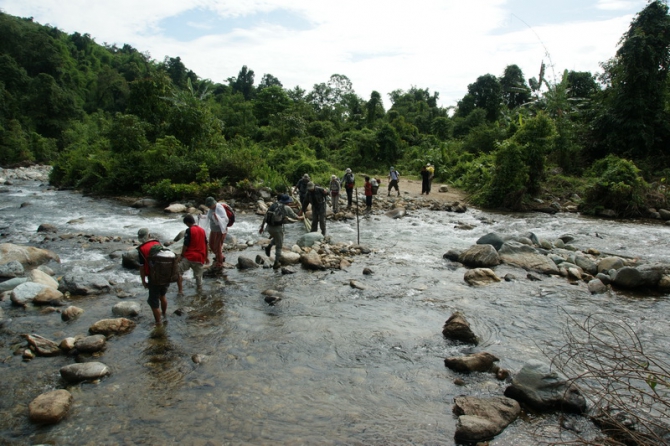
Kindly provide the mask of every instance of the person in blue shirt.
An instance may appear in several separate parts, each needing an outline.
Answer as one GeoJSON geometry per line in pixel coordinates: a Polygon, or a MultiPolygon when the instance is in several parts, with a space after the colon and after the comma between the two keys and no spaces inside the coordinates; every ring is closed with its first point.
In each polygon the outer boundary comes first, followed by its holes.
{"type": "Polygon", "coordinates": [[[390,196],[391,189],[394,188],[397,192],[397,196],[400,196],[399,185],[399,183],[398,185],[400,175],[398,171],[392,166],[391,165],[390,171],[388,177],[389,179],[388,192],[387,196],[390,196]]]}

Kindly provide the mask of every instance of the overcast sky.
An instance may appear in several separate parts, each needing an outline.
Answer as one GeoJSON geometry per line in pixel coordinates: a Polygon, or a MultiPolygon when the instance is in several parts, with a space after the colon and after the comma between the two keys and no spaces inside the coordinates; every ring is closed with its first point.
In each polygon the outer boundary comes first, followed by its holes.
{"type": "Polygon", "coordinates": [[[537,77],[543,60],[548,66],[546,72],[548,79],[559,78],[564,69],[597,73],[599,64],[615,55],[619,40],[636,14],[646,6],[647,0],[417,0],[410,1],[383,0],[236,0],[0,0],[0,10],[15,16],[32,17],[38,23],[54,26],[68,33],[88,33],[100,44],[128,44],[162,62],[165,56],[180,57],[185,65],[199,76],[217,82],[236,76],[243,65],[254,71],[256,86],[265,73],[273,74],[288,89],[298,86],[308,91],[316,84],[328,81],[332,74],[342,74],[350,79],[357,94],[367,100],[373,90],[379,91],[389,107],[388,93],[396,89],[407,90],[413,86],[439,93],[441,106],[453,106],[467,91],[467,86],[486,73],[501,76],[506,66],[516,64],[522,69],[526,78],[537,77]]]}

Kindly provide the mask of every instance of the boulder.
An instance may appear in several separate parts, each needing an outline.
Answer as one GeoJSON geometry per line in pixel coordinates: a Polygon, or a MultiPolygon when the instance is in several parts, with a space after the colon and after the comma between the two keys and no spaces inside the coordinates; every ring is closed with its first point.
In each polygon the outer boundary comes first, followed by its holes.
{"type": "Polygon", "coordinates": [[[125,318],[117,318],[115,319],[105,319],[95,322],[89,329],[89,333],[94,334],[103,334],[107,336],[114,334],[121,334],[129,332],[133,330],[136,324],[132,320],[125,318]]]}
{"type": "Polygon", "coordinates": [[[482,267],[486,268],[496,266],[500,264],[500,258],[494,246],[490,244],[478,244],[471,247],[459,255],[458,261],[469,267],[482,267]]]}
{"type": "Polygon", "coordinates": [[[139,261],[139,253],[137,249],[133,248],[127,250],[123,252],[121,256],[122,262],[122,267],[129,269],[139,269],[140,264],[139,261]]]}
{"type": "Polygon", "coordinates": [[[43,424],[55,424],[62,420],[67,414],[73,402],[73,397],[71,393],[64,389],[60,389],[41,394],[29,404],[29,417],[31,421],[43,424]]]}
{"type": "Polygon", "coordinates": [[[464,275],[464,279],[469,285],[476,286],[484,286],[493,283],[500,282],[501,280],[491,269],[487,268],[477,268],[466,271],[464,275]]]}
{"type": "Polygon", "coordinates": [[[244,256],[240,255],[238,258],[237,268],[241,270],[252,269],[258,268],[259,266],[254,260],[244,256]]]}
{"type": "Polygon", "coordinates": [[[321,233],[315,232],[309,232],[299,237],[296,243],[300,248],[312,247],[316,243],[322,241],[324,237],[321,233]]]}
{"type": "Polygon", "coordinates": [[[68,292],[72,295],[95,295],[107,293],[110,291],[111,286],[105,277],[97,275],[92,275],[88,277],[85,277],[81,275],[67,274],[62,278],[59,289],[63,293],[68,292]]]}
{"type": "Polygon", "coordinates": [[[526,404],[534,410],[543,412],[557,410],[581,414],[586,411],[586,401],[578,387],[557,371],[552,371],[548,365],[539,361],[530,361],[524,365],[520,371],[515,375],[510,386],[504,392],[505,396],[526,404]]]}
{"type": "Polygon", "coordinates": [[[184,204],[176,203],[170,205],[164,209],[164,212],[169,213],[184,213],[189,209],[184,204]]]}
{"type": "Polygon", "coordinates": [[[405,216],[406,214],[406,209],[401,207],[400,207],[393,209],[386,212],[385,215],[390,218],[395,219],[401,218],[405,216]]]}
{"type": "Polygon", "coordinates": [[[110,369],[105,364],[98,362],[89,362],[85,363],[77,363],[65,366],[60,369],[60,376],[66,381],[70,383],[77,383],[83,381],[95,380],[110,374],[110,369]]]}
{"type": "Polygon", "coordinates": [[[608,288],[607,287],[600,279],[596,278],[589,281],[587,286],[590,293],[593,294],[601,294],[607,292],[608,288]]]}
{"type": "Polygon", "coordinates": [[[465,318],[463,314],[459,312],[454,312],[444,324],[442,332],[445,337],[451,339],[477,345],[479,341],[476,335],[472,331],[469,323],[465,318]]]}
{"type": "Polygon", "coordinates": [[[0,283],[0,292],[8,291],[12,290],[18,286],[19,285],[28,281],[28,277],[15,277],[17,278],[10,279],[0,283]]]}
{"type": "Polygon", "coordinates": [[[447,185],[440,185],[438,191],[438,192],[443,193],[445,193],[449,191],[449,189],[447,185]]]}
{"type": "Polygon", "coordinates": [[[493,370],[495,361],[496,362],[500,360],[493,355],[486,352],[481,352],[473,354],[459,357],[450,357],[445,359],[444,362],[446,367],[454,371],[462,373],[479,372],[488,372],[493,370]]]}
{"type": "Polygon", "coordinates": [[[554,261],[544,255],[538,253],[536,249],[530,246],[513,241],[508,241],[503,244],[499,251],[500,258],[503,263],[519,267],[531,271],[547,274],[560,274],[554,261]]]}
{"type": "Polygon", "coordinates": [[[320,256],[316,251],[312,250],[311,252],[305,253],[300,256],[300,262],[305,269],[312,270],[325,270],[325,266],[323,264],[320,256]]]}
{"type": "Polygon", "coordinates": [[[46,273],[38,269],[34,269],[29,273],[28,277],[31,282],[42,284],[51,288],[57,290],[59,286],[58,282],[46,273]]]}
{"type": "Polygon", "coordinates": [[[610,256],[602,259],[598,262],[597,267],[597,272],[606,272],[612,269],[617,270],[625,266],[624,260],[619,257],[614,256],[610,256]]]}
{"type": "Polygon", "coordinates": [[[25,272],[24,268],[22,264],[16,260],[14,260],[0,265],[0,278],[14,278],[18,277],[23,276],[25,272]]]}
{"type": "Polygon", "coordinates": [[[598,266],[596,262],[587,257],[583,255],[575,255],[575,264],[591,275],[596,275],[598,271],[598,266]]]}
{"type": "Polygon", "coordinates": [[[499,234],[494,232],[495,233],[490,233],[483,236],[479,238],[476,242],[477,245],[487,245],[485,244],[492,245],[498,252],[504,243],[503,236],[499,234]]]}
{"type": "Polygon", "coordinates": [[[126,301],[118,303],[112,308],[112,312],[114,316],[121,317],[134,317],[140,315],[140,303],[133,301],[126,301]]]}
{"type": "Polygon", "coordinates": [[[55,342],[43,337],[36,334],[25,335],[25,336],[31,348],[37,355],[42,356],[56,356],[61,354],[62,352],[59,347],[55,342]]]}
{"type": "Polygon", "coordinates": [[[84,337],[80,339],[76,340],[74,346],[76,350],[82,353],[92,353],[97,352],[103,350],[106,346],[106,336],[101,334],[84,337]]]}
{"type": "Polygon", "coordinates": [[[32,282],[25,282],[15,287],[11,292],[10,297],[13,304],[20,306],[24,306],[33,301],[36,296],[45,289],[49,288],[44,285],[32,282]]]}
{"type": "Polygon", "coordinates": [[[452,261],[457,262],[462,252],[455,249],[449,249],[443,256],[443,258],[452,261]]]}
{"type": "Polygon", "coordinates": [[[74,306],[70,306],[66,308],[61,312],[61,318],[63,321],[67,321],[75,319],[81,315],[84,311],[84,310],[78,307],[74,306]]]}
{"type": "Polygon", "coordinates": [[[59,232],[55,225],[46,223],[42,223],[44,224],[40,224],[37,230],[37,232],[55,233],[59,232]]]}
{"type": "Polygon", "coordinates": [[[300,263],[300,255],[299,253],[291,252],[293,251],[282,250],[281,257],[280,255],[280,260],[281,264],[286,265],[295,265],[299,263],[300,263]]]}
{"type": "Polygon", "coordinates": [[[49,250],[26,246],[21,246],[8,243],[0,244],[0,264],[4,264],[13,261],[17,261],[25,267],[28,266],[38,266],[53,261],[60,262],[59,256],[49,250]]]}
{"type": "Polygon", "coordinates": [[[504,397],[481,398],[466,396],[455,398],[453,412],[459,417],[454,439],[460,443],[468,443],[489,440],[501,432],[519,416],[521,410],[520,406],[515,400],[504,397]]]}
{"type": "Polygon", "coordinates": [[[65,305],[64,300],[64,296],[61,292],[56,289],[46,286],[40,291],[36,294],[32,301],[33,305],[40,305],[61,306],[65,305]]]}

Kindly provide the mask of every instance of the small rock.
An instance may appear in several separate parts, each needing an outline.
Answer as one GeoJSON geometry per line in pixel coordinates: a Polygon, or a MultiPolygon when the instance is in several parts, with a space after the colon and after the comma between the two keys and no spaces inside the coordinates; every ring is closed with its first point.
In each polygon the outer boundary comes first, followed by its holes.
{"type": "Polygon", "coordinates": [[[34,399],[29,405],[29,414],[30,420],[37,423],[50,424],[55,424],[62,420],[67,414],[73,402],[73,396],[66,390],[61,389],[48,392],[43,394],[34,399]]]}

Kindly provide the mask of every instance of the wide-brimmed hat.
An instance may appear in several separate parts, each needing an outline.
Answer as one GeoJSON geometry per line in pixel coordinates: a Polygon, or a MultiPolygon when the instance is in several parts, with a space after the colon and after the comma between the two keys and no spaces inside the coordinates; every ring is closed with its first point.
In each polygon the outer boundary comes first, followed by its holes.
{"type": "Polygon", "coordinates": [[[216,204],[216,202],[215,198],[211,197],[207,197],[205,201],[205,205],[208,207],[210,207],[216,204]]]}
{"type": "Polygon", "coordinates": [[[280,194],[278,197],[278,202],[284,204],[288,204],[292,202],[293,200],[291,197],[286,194],[280,194]]]}
{"type": "Polygon", "coordinates": [[[349,168],[346,168],[345,173],[350,173],[353,171],[349,168]]]}
{"type": "Polygon", "coordinates": [[[333,180],[337,179],[337,176],[335,175],[331,175],[331,180],[333,180]]]}
{"type": "Polygon", "coordinates": [[[315,185],[314,183],[310,181],[307,185],[307,189],[309,190],[313,190],[315,189],[315,185]]]}
{"type": "Polygon", "coordinates": [[[432,164],[428,163],[427,162],[426,167],[430,167],[431,165],[432,164]]]}
{"type": "Polygon", "coordinates": [[[138,230],[138,240],[142,243],[146,242],[149,238],[149,232],[148,228],[142,228],[138,230]]]}
{"type": "Polygon", "coordinates": [[[310,178],[308,174],[306,172],[303,176],[303,178],[308,179],[310,178]]]}
{"type": "Polygon", "coordinates": [[[394,170],[394,167],[392,166],[391,165],[390,170],[394,170]]]}

